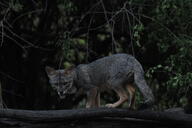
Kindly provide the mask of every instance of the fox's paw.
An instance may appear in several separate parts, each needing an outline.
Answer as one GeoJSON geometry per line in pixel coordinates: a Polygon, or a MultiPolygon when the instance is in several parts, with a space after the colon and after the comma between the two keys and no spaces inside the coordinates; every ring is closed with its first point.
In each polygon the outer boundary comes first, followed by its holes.
{"type": "Polygon", "coordinates": [[[105,107],[110,108],[114,108],[117,107],[113,104],[106,104],[105,107]]]}

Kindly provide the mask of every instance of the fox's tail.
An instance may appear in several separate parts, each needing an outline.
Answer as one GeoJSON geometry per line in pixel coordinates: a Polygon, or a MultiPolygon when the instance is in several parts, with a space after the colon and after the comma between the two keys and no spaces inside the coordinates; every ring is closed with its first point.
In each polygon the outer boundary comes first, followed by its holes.
{"type": "Polygon", "coordinates": [[[139,89],[144,98],[145,102],[145,103],[149,104],[153,104],[154,102],[154,96],[151,89],[149,87],[146,82],[144,78],[144,72],[142,67],[140,63],[136,60],[136,63],[134,65],[134,80],[136,85],[139,89]]]}

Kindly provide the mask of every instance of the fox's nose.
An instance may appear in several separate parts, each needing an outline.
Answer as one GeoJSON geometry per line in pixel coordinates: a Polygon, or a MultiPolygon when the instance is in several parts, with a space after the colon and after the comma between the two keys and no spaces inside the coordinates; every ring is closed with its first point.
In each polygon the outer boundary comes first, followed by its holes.
{"type": "Polygon", "coordinates": [[[62,95],[64,93],[62,91],[58,91],[58,95],[62,95]]]}
{"type": "Polygon", "coordinates": [[[65,95],[65,92],[63,91],[58,91],[58,95],[65,95]]]}

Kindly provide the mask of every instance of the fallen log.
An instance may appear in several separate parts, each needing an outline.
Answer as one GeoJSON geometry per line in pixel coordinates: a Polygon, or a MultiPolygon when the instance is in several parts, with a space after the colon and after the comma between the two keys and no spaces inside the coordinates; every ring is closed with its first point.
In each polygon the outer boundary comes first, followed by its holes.
{"type": "Polygon", "coordinates": [[[148,110],[140,111],[133,111],[126,109],[119,109],[99,108],[95,108],[93,109],[84,109],[62,110],[56,110],[38,111],[26,110],[4,109],[0,109],[0,124],[12,123],[12,125],[26,126],[31,126],[30,124],[36,125],[45,124],[43,125],[48,124],[52,123],[53,124],[58,123],[64,125],[63,123],[66,122],[75,121],[79,122],[80,121],[91,120],[92,122],[97,121],[94,123],[98,124],[97,120],[99,119],[103,121],[105,119],[103,123],[107,125],[111,123],[115,120],[111,121],[109,120],[116,119],[114,120],[121,119],[121,122],[130,122],[130,120],[138,122],[138,120],[144,122],[149,122],[152,124],[156,124],[156,123],[160,124],[173,125],[188,126],[192,127],[192,115],[190,114],[185,114],[182,110],[176,111],[172,111],[160,112],[148,110]]]}

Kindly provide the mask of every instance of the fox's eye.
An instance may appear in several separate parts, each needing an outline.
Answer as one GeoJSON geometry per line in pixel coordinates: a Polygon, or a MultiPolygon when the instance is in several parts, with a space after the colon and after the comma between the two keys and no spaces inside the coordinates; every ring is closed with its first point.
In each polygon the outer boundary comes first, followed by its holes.
{"type": "Polygon", "coordinates": [[[54,85],[58,86],[62,83],[57,83],[54,85]]]}
{"type": "Polygon", "coordinates": [[[55,88],[56,90],[56,86],[52,86],[54,90],[55,88]]]}
{"type": "Polygon", "coordinates": [[[68,83],[69,82],[63,82],[64,85],[68,83]]]}

